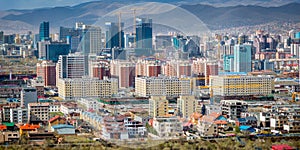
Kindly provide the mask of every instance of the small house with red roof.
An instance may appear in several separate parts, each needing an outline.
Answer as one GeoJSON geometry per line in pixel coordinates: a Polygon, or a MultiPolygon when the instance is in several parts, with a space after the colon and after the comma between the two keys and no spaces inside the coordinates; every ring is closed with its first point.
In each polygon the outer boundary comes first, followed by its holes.
{"type": "Polygon", "coordinates": [[[20,135],[24,134],[22,133],[33,132],[37,132],[40,127],[39,125],[26,124],[24,125],[23,125],[19,127],[20,131],[20,135]]]}
{"type": "Polygon", "coordinates": [[[286,144],[281,144],[279,145],[272,145],[271,149],[274,150],[296,150],[294,148],[286,144]]]}
{"type": "Polygon", "coordinates": [[[217,135],[219,130],[226,130],[228,127],[228,122],[226,117],[218,113],[210,113],[212,114],[204,115],[198,120],[197,129],[200,134],[200,135],[205,136],[215,136],[217,135]]]}
{"type": "Polygon", "coordinates": [[[58,115],[56,115],[56,116],[52,118],[48,121],[50,127],[51,126],[61,124],[66,124],[66,119],[65,118],[58,115]]]}

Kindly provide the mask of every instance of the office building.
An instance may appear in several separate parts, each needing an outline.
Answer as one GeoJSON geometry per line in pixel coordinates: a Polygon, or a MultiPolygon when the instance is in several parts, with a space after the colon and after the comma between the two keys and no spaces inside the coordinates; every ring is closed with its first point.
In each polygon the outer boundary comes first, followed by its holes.
{"type": "Polygon", "coordinates": [[[100,27],[92,26],[84,26],[83,32],[83,36],[81,41],[82,51],[84,55],[95,54],[99,54],[101,52],[101,48],[103,48],[102,44],[101,29],[100,27]]]}
{"type": "Polygon", "coordinates": [[[157,77],[136,77],[135,80],[135,91],[136,95],[145,97],[152,96],[173,96],[175,97],[183,95],[190,95],[191,93],[191,83],[190,79],[186,78],[169,77],[165,76],[159,76],[157,77]]]}
{"type": "Polygon", "coordinates": [[[186,119],[188,119],[195,111],[196,113],[196,106],[197,102],[194,96],[190,95],[186,96],[181,96],[178,98],[177,99],[178,114],[182,117],[186,119]]]}
{"type": "Polygon", "coordinates": [[[39,33],[40,41],[46,41],[50,40],[49,35],[50,35],[49,22],[43,22],[40,24],[39,33]]]}
{"type": "Polygon", "coordinates": [[[228,75],[224,75],[214,76],[210,76],[210,84],[211,88],[213,91],[213,95],[224,96],[241,96],[260,95],[269,95],[271,94],[273,89],[274,89],[274,82],[271,76],[260,76],[240,75],[228,75]]]}
{"type": "Polygon", "coordinates": [[[59,55],[68,55],[68,54],[70,51],[70,44],[63,43],[59,42],[51,42],[53,43],[48,43],[45,45],[46,49],[46,60],[50,60],[55,63],[58,61],[59,55]]]}
{"type": "Polygon", "coordinates": [[[4,32],[2,31],[0,31],[0,44],[4,44],[4,32]]]}
{"type": "Polygon", "coordinates": [[[37,71],[37,77],[42,77],[42,78],[44,82],[44,86],[55,86],[56,82],[56,71],[55,67],[56,67],[55,63],[54,63],[50,61],[42,61],[41,63],[37,63],[36,67],[37,71]]]}
{"type": "Polygon", "coordinates": [[[146,18],[136,18],[136,48],[143,49],[152,49],[152,19],[146,18]]]}
{"type": "Polygon", "coordinates": [[[120,28],[118,23],[111,22],[107,22],[105,23],[106,29],[106,48],[111,48],[109,49],[116,47],[120,48],[124,48],[124,33],[123,31],[124,23],[121,23],[121,27],[120,28]]]}
{"type": "Polygon", "coordinates": [[[117,79],[111,78],[112,79],[105,78],[102,80],[97,79],[99,78],[82,77],[84,78],[78,78],[70,79],[72,78],[64,79],[58,79],[57,88],[58,86],[58,92],[60,97],[66,100],[76,100],[76,99],[92,97],[94,98],[103,97],[112,97],[113,95],[118,93],[118,83],[117,79]]]}
{"type": "Polygon", "coordinates": [[[51,41],[39,41],[38,44],[38,55],[39,59],[46,59],[46,45],[51,43],[49,42],[51,41]]]}
{"type": "Polygon", "coordinates": [[[159,117],[163,117],[167,115],[168,113],[168,103],[169,105],[167,98],[166,100],[166,96],[151,96],[149,100],[149,116],[152,118],[159,117]]]}
{"type": "Polygon", "coordinates": [[[81,34],[81,30],[76,29],[74,28],[60,27],[60,31],[59,36],[60,41],[65,42],[67,42],[67,37],[73,37],[80,36],[81,34]]]}
{"type": "Polygon", "coordinates": [[[234,72],[251,72],[252,69],[251,54],[252,45],[250,44],[244,44],[242,45],[235,45],[234,48],[234,72]]]}
{"type": "Polygon", "coordinates": [[[241,118],[241,113],[249,111],[248,110],[248,106],[247,102],[243,101],[235,100],[221,100],[220,105],[221,103],[222,115],[226,115],[228,116],[227,118],[232,120],[236,120],[237,118],[241,118]]]}
{"type": "Polygon", "coordinates": [[[76,54],[60,55],[59,58],[58,62],[56,65],[56,70],[57,78],[80,78],[88,74],[88,67],[87,56],[82,55],[78,53],[74,53],[76,54]]]}

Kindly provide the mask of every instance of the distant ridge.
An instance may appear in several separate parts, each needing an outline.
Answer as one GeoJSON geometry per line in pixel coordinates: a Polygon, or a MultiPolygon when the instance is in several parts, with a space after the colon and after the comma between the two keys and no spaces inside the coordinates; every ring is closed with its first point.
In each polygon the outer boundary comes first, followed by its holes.
{"type": "MultiPolygon", "coordinates": [[[[34,9],[30,10],[9,10],[0,12],[0,30],[16,31],[14,32],[31,30],[33,31],[37,30],[39,23],[46,20],[49,21],[52,29],[58,30],[59,26],[74,26],[74,23],[80,21],[84,22],[88,24],[92,24],[100,17],[111,11],[126,5],[124,1],[116,0],[111,1],[101,0],[103,1],[88,2],[73,6],[34,9]]],[[[198,4],[187,4],[181,1],[175,0],[172,3],[194,14],[208,26],[211,30],[251,25],[255,25],[273,22],[300,22],[300,12],[299,14],[300,3],[292,3],[276,7],[265,7],[253,5],[243,5],[220,7],[215,7],[210,5],[198,4]]],[[[221,3],[222,0],[215,0],[211,2],[221,3]]],[[[171,2],[171,0],[165,0],[162,2],[171,2]]]]}

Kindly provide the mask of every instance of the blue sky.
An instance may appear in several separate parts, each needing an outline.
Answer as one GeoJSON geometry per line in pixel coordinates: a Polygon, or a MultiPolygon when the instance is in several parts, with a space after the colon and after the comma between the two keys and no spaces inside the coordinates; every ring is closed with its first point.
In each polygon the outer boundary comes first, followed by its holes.
{"type": "Polygon", "coordinates": [[[0,0],[0,10],[17,9],[28,9],[46,7],[64,6],[70,6],[82,3],[92,1],[96,1],[94,0],[0,0]]]}

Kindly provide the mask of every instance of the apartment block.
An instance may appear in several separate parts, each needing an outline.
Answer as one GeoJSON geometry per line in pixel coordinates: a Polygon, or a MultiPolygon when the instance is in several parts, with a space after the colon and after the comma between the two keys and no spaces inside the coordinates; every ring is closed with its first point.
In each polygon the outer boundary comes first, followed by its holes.
{"type": "Polygon", "coordinates": [[[188,95],[190,96],[180,96],[177,100],[177,104],[179,115],[183,117],[184,118],[188,119],[195,111],[196,113],[196,107],[197,102],[194,96],[188,95]]]}
{"type": "Polygon", "coordinates": [[[82,77],[84,78],[69,79],[71,78],[65,79],[59,79],[57,84],[59,96],[64,99],[67,100],[73,100],[83,98],[92,97],[96,98],[101,97],[110,97],[114,94],[117,94],[118,90],[118,83],[117,79],[112,78],[110,79],[106,78],[103,80],[99,80],[98,78],[82,77]]]}
{"type": "Polygon", "coordinates": [[[183,128],[183,126],[179,119],[178,118],[174,116],[175,117],[161,117],[153,118],[153,128],[157,131],[158,135],[158,136],[163,137],[169,137],[174,136],[182,132],[183,128]]]}
{"type": "Polygon", "coordinates": [[[138,96],[148,97],[149,96],[173,96],[190,95],[191,93],[191,83],[190,79],[186,78],[169,77],[163,76],[159,76],[157,77],[136,77],[135,80],[135,91],[138,96]]]}
{"type": "Polygon", "coordinates": [[[50,119],[49,112],[49,103],[29,103],[28,106],[28,119],[29,119],[31,123],[36,122],[46,122],[50,119]]]}
{"type": "Polygon", "coordinates": [[[232,96],[263,95],[268,95],[272,93],[272,90],[274,86],[274,81],[271,76],[259,76],[239,75],[221,75],[217,76],[211,76],[210,79],[210,84],[211,88],[213,91],[213,95],[224,96],[232,96]]]}
{"type": "Polygon", "coordinates": [[[223,115],[227,115],[228,117],[226,118],[233,120],[238,119],[236,118],[241,118],[241,113],[243,112],[247,112],[248,110],[248,106],[247,102],[238,100],[221,100],[220,104],[221,104],[222,113],[223,115]]]}
{"type": "Polygon", "coordinates": [[[158,116],[162,117],[167,115],[168,113],[168,99],[167,101],[166,96],[151,96],[151,98],[149,100],[149,116],[152,117],[160,117],[158,116]]]}

